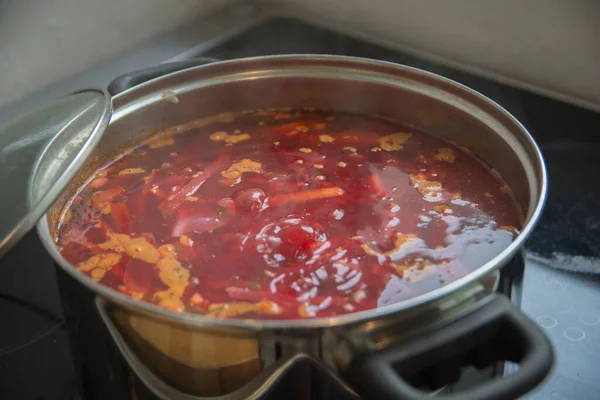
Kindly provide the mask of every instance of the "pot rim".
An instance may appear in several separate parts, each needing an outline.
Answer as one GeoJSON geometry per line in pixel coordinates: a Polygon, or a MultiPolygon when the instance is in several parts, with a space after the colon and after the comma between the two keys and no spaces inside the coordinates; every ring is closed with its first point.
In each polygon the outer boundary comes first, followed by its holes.
{"type": "MultiPolygon", "coordinates": [[[[520,249],[534,228],[542,212],[547,196],[547,172],[540,149],[525,127],[505,109],[495,102],[482,94],[464,85],[439,75],[416,68],[390,62],[357,57],[330,55],[292,55],[260,56],[228,60],[190,68],[168,74],[136,86],[115,96],[116,100],[132,94],[137,90],[149,87],[164,79],[220,65],[231,66],[237,64],[242,66],[269,61],[327,62],[331,63],[340,62],[350,63],[353,69],[390,69],[429,79],[448,86],[478,102],[486,105],[502,115],[521,136],[530,150],[531,161],[539,175],[539,192],[538,197],[529,201],[535,207],[530,207],[524,226],[513,242],[492,259],[465,276],[439,288],[410,299],[378,308],[330,317],[321,317],[302,319],[271,320],[249,319],[221,319],[185,312],[176,312],[147,302],[135,300],[128,296],[91,279],[79,271],[61,255],[52,238],[47,216],[44,216],[37,225],[38,234],[43,244],[54,260],[68,273],[93,292],[125,308],[184,325],[205,328],[215,328],[256,331],[276,329],[287,330],[300,330],[336,327],[361,323],[380,318],[425,305],[446,297],[479,280],[500,266],[520,249]]],[[[155,92],[161,92],[159,87],[155,92]]]]}

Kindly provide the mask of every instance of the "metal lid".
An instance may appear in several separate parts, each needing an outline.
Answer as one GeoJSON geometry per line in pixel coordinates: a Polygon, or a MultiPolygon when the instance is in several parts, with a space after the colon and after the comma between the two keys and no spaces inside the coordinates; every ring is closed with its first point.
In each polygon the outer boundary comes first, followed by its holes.
{"type": "Polygon", "coordinates": [[[108,124],[112,114],[111,97],[105,90],[91,89],[72,94],[59,99],[16,120],[0,128],[0,258],[34,226],[82,166],[96,145],[108,124]]]}

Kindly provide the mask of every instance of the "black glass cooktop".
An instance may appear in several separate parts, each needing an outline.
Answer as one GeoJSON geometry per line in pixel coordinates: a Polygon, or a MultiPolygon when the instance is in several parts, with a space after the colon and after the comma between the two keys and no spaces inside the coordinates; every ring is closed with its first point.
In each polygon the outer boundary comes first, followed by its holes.
{"type": "MultiPolygon", "coordinates": [[[[524,310],[546,330],[557,349],[557,366],[553,377],[537,392],[527,397],[539,399],[597,399],[600,387],[597,377],[600,363],[600,279],[597,275],[563,272],[559,268],[600,273],[600,186],[596,182],[600,169],[600,114],[471,75],[290,19],[276,18],[257,25],[203,54],[223,59],[269,54],[302,53],[341,54],[387,60],[431,71],[463,83],[493,99],[517,117],[530,131],[541,147],[548,165],[550,189],[546,210],[528,245],[533,257],[527,261],[523,303],[524,310]]],[[[0,317],[2,321],[0,332],[0,399],[78,399],[69,344],[56,286],[54,267],[32,231],[0,264],[0,317]]]]}

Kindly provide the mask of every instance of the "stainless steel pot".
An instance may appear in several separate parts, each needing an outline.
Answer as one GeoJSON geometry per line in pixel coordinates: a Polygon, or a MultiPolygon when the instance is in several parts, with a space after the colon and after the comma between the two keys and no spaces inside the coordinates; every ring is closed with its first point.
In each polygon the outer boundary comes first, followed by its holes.
{"type": "MultiPolygon", "coordinates": [[[[271,56],[220,62],[175,72],[179,65],[164,65],[119,79],[108,90],[118,91],[132,84],[141,83],[113,97],[113,118],[78,178],[73,180],[38,225],[39,236],[50,254],[65,271],[98,295],[96,304],[111,334],[134,371],[160,399],[255,398],[265,393],[287,366],[307,357],[317,361],[341,382],[366,398],[425,399],[431,394],[419,389],[436,387],[451,381],[465,363],[481,366],[504,360],[520,363],[519,371],[461,393],[457,398],[482,399],[516,398],[538,385],[550,371],[554,353],[545,335],[506,298],[495,293],[498,272],[522,247],[540,215],[546,195],[546,172],[539,149],[524,127],[506,111],[482,95],[462,85],[423,71],[380,61],[334,56],[271,56]],[[335,317],[288,321],[222,320],[171,311],[133,299],[89,279],[65,260],[55,247],[51,230],[66,200],[89,174],[123,148],[162,130],[184,131],[213,121],[215,115],[260,108],[305,106],[350,111],[387,117],[470,149],[497,170],[512,188],[523,213],[523,229],[512,244],[492,260],[458,281],[410,300],[372,310],[335,317]],[[144,82],[165,72],[170,74],[144,82]]],[[[41,196],[40,174],[33,174],[31,192],[34,199],[41,196]]]]}

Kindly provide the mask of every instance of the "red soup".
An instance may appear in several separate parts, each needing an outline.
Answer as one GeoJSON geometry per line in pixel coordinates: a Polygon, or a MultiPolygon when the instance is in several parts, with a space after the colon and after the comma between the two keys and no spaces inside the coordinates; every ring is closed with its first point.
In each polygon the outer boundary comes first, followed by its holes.
{"type": "Polygon", "coordinates": [[[65,208],[57,228],[57,243],[64,257],[92,279],[137,299],[172,309],[219,317],[290,319],[330,316],[376,308],[423,294],[459,278],[487,262],[510,244],[517,232],[520,216],[508,187],[497,174],[463,150],[435,138],[385,120],[345,113],[306,110],[289,112],[265,111],[245,113],[182,132],[159,135],[127,152],[95,172],[65,208]]]}

